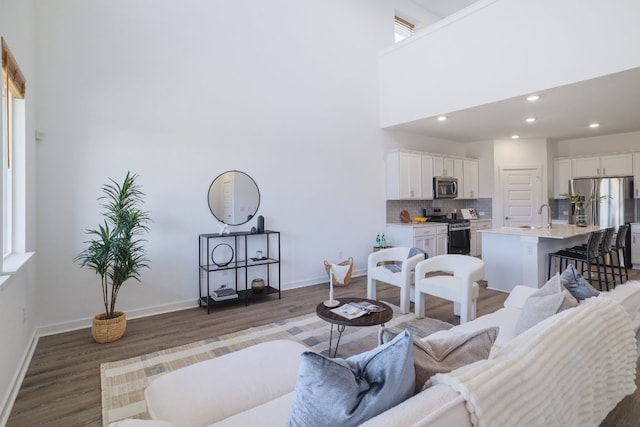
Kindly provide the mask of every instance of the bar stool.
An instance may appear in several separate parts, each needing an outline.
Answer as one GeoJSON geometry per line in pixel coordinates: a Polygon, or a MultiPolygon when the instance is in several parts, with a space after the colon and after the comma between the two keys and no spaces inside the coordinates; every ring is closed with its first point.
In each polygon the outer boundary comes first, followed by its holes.
{"type": "Polygon", "coordinates": [[[587,278],[590,282],[593,280],[592,273],[592,265],[595,261],[597,268],[598,280],[600,289],[602,289],[602,281],[600,267],[600,260],[602,256],[601,251],[601,244],[604,238],[605,230],[597,230],[590,233],[585,251],[578,251],[573,248],[569,248],[548,254],[548,278],[551,278],[551,270],[552,262],[557,260],[559,265],[559,269],[562,270],[562,263],[565,262],[565,268],[571,260],[578,270],[578,263],[582,264],[579,270],[584,276],[585,270],[587,273],[587,278]]]}
{"type": "MultiPolygon", "coordinates": [[[[609,290],[609,282],[615,287],[615,276],[614,267],[612,261],[612,248],[614,228],[605,228],[602,240],[599,245],[599,255],[596,259],[596,265],[598,269],[598,278],[601,289],[602,287],[602,283],[600,274],[601,270],[604,274],[604,281],[606,289],[609,290]],[[609,268],[611,275],[611,281],[609,281],[607,270],[607,266],[609,268]],[[610,262],[606,262],[608,258],[610,262]],[[601,260],[602,264],[599,264],[601,260]]],[[[569,250],[583,254],[586,250],[587,244],[575,246],[569,250]]]]}
{"type": "MultiPolygon", "coordinates": [[[[624,224],[619,226],[616,237],[615,242],[612,246],[611,251],[611,255],[616,254],[617,264],[611,268],[617,268],[619,274],[620,280],[620,284],[624,283],[629,280],[627,263],[626,250],[626,237],[628,233],[629,229],[629,224],[624,224]],[[625,280],[623,281],[622,271],[624,270],[625,280]]],[[[613,266],[613,257],[611,257],[611,262],[613,266]]]]}

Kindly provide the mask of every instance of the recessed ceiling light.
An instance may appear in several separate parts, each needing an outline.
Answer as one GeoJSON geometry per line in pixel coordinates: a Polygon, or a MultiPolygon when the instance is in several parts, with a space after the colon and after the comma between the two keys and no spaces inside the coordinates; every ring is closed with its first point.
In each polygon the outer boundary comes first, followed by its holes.
{"type": "Polygon", "coordinates": [[[538,95],[531,95],[527,97],[527,100],[530,101],[535,101],[539,99],[541,97],[538,95]]]}
{"type": "Polygon", "coordinates": [[[519,137],[519,135],[515,134],[510,137],[513,139],[518,139],[519,137]]]}
{"type": "Polygon", "coordinates": [[[536,121],[536,118],[534,117],[530,117],[526,119],[527,124],[528,123],[532,123],[536,121]]]}
{"type": "Polygon", "coordinates": [[[592,123],[588,126],[591,128],[598,128],[600,126],[599,123],[592,123]]]}
{"type": "Polygon", "coordinates": [[[440,121],[444,121],[448,119],[448,117],[443,115],[444,116],[438,116],[437,120],[440,121]]]}

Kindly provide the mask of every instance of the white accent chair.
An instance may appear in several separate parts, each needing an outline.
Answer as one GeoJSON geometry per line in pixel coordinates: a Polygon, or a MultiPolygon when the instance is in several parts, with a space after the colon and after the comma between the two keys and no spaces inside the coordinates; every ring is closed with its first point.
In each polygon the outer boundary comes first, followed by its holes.
{"type": "Polygon", "coordinates": [[[460,324],[476,319],[476,303],[479,293],[479,286],[477,281],[484,279],[485,265],[481,259],[466,255],[448,254],[433,257],[420,262],[415,266],[415,312],[416,318],[423,318],[425,314],[425,294],[431,295],[454,302],[454,314],[460,315],[460,324]],[[441,272],[449,274],[434,275],[425,278],[426,273],[441,272]]]}
{"type": "Polygon", "coordinates": [[[368,265],[367,298],[376,300],[376,281],[384,282],[396,286],[400,287],[400,311],[403,315],[410,311],[411,288],[414,268],[421,261],[425,260],[425,253],[421,252],[409,258],[409,254],[413,248],[407,247],[394,247],[371,253],[368,258],[368,265]],[[401,263],[400,269],[396,272],[384,265],[378,265],[381,263],[388,263],[393,262],[401,263]]]}

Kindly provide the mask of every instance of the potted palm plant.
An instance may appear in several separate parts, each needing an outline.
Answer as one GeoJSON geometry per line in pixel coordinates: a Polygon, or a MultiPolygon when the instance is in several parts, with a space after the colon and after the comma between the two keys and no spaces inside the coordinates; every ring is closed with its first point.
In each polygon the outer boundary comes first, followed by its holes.
{"type": "Polygon", "coordinates": [[[148,213],[142,210],[144,195],[136,181],[137,175],[128,171],[122,185],[111,179],[102,188],[104,195],[98,198],[102,203],[104,222],[95,229],[88,229],[84,232],[92,238],[84,243],[89,245],[73,259],[83,267],[87,267],[100,276],[105,311],[95,316],[92,325],[92,335],[97,342],[104,343],[116,341],[122,337],[126,328],[126,316],[124,312],[116,311],[116,302],[121,286],[129,279],[140,280],[140,270],[149,267],[143,244],[145,240],[141,237],[149,231],[147,224],[150,220],[148,213]]]}

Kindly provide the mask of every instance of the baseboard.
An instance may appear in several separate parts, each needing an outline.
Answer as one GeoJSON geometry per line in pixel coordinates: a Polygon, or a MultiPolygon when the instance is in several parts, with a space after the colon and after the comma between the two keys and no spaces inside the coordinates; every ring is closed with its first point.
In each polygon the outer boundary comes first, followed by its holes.
{"type": "MultiPolygon", "coordinates": [[[[281,289],[283,290],[287,290],[305,287],[318,284],[324,283],[328,283],[329,279],[327,275],[317,277],[296,282],[291,282],[287,284],[286,288],[281,289]]],[[[354,269],[352,273],[352,278],[366,275],[367,273],[366,269],[362,269],[356,270],[354,269]]]]}
{"type": "Polygon", "coordinates": [[[27,348],[25,352],[18,370],[17,370],[11,383],[10,389],[6,395],[5,400],[0,407],[0,426],[4,426],[7,424],[13,405],[21,387],[23,381],[28,369],[37,345],[39,338],[37,331],[34,331],[27,348]]]}
{"type": "MultiPolygon", "coordinates": [[[[191,299],[186,301],[130,310],[125,310],[128,319],[134,319],[171,312],[181,310],[197,307],[197,299],[191,299]]],[[[92,323],[92,318],[86,318],[73,321],[66,322],[45,326],[38,329],[39,336],[47,336],[91,327],[92,323]]]]}

